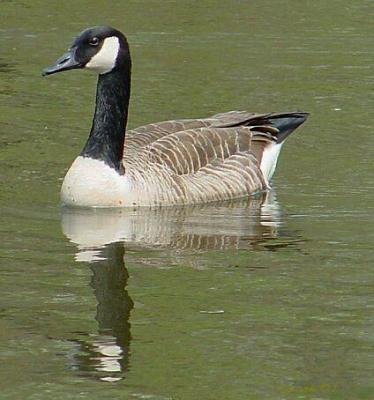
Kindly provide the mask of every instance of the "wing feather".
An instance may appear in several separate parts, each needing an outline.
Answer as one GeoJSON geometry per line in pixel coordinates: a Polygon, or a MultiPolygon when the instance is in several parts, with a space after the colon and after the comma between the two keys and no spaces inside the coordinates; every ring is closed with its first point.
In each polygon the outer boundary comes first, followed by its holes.
{"type": "Polygon", "coordinates": [[[209,164],[213,165],[217,162],[221,163],[236,154],[245,154],[245,157],[251,157],[253,163],[259,163],[259,158],[262,154],[262,149],[268,144],[276,141],[276,138],[269,133],[258,132],[249,127],[241,127],[231,128],[206,128],[192,129],[167,135],[159,139],[147,146],[146,150],[155,156],[156,161],[163,164],[179,175],[195,173],[209,164]]]}
{"type": "Polygon", "coordinates": [[[259,114],[237,111],[233,111],[202,119],[166,121],[154,124],[149,124],[127,132],[124,153],[124,164],[129,174],[134,177],[133,182],[137,182],[137,176],[143,181],[142,185],[152,193],[152,204],[188,204],[231,199],[250,195],[268,188],[268,183],[261,170],[261,161],[266,147],[281,142],[306,118],[306,113],[259,114]]]}

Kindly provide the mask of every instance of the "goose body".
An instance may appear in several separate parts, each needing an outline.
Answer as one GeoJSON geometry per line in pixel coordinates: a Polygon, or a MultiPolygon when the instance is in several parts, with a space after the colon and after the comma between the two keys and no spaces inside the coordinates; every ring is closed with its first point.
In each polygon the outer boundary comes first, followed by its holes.
{"type": "Polygon", "coordinates": [[[131,61],[127,41],[123,34],[109,27],[95,27],[84,31],[77,37],[68,53],[64,54],[55,64],[45,70],[46,75],[66,70],[80,68],[90,69],[99,73],[96,101],[96,108],[90,135],[81,153],[74,161],[65,177],[61,192],[62,203],[69,206],[102,207],[165,206],[204,203],[239,198],[269,189],[269,182],[274,172],[280,150],[285,140],[294,129],[305,121],[307,114],[301,112],[262,114],[234,111],[215,115],[207,118],[166,121],[144,126],[125,132],[130,94],[131,61]]]}

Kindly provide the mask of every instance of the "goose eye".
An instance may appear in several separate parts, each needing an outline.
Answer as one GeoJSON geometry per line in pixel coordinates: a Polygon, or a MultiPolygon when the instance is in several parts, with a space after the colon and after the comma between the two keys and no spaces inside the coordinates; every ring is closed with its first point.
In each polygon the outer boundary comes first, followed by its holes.
{"type": "Polygon", "coordinates": [[[92,37],[89,41],[89,45],[93,46],[97,46],[99,43],[99,39],[96,37],[92,37]]]}

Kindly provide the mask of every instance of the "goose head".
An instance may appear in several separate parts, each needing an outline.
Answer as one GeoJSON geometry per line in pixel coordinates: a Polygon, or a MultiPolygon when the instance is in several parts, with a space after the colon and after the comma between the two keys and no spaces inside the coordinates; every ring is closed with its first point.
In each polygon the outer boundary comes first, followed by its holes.
{"type": "Polygon", "coordinates": [[[43,75],[50,75],[59,72],[75,69],[85,69],[93,71],[100,75],[108,73],[119,68],[125,64],[130,64],[130,58],[129,47],[125,37],[122,33],[115,29],[107,26],[99,26],[86,29],[78,35],[67,52],[60,57],[56,62],[43,70],[43,75]]]}

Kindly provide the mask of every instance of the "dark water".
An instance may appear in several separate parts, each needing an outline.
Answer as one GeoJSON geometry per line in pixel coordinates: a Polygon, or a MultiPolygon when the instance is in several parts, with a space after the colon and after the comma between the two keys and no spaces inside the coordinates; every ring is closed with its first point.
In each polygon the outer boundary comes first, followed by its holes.
{"type": "Polygon", "coordinates": [[[0,1],[0,108],[1,205],[0,399],[313,399],[373,399],[373,374],[373,265],[374,259],[373,146],[373,1],[186,1],[82,1],[78,3],[48,1],[0,1]],[[176,117],[198,117],[237,108],[261,112],[300,109],[311,112],[312,117],[284,146],[270,197],[237,203],[148,211],[66,211],[58,207],[60,181],[82,146],[90,125],[96,78],[80,70],[43,80],[39,72],[63,52],[76,32],[95,24],[112,24],[127,33],[133,53],[134,71],[130,126],[176,117]]]}

